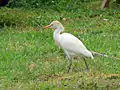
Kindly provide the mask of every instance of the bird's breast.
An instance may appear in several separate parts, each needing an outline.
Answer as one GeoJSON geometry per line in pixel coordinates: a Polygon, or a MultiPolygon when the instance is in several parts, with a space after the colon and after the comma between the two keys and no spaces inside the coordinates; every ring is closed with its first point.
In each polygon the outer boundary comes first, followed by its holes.
{"type": "Polygon", "coordinates": [[[59,41],[55,40],[55,44],[61,47],[62,47],[59,41]]]}
{"type": "Polygon", "coordinates": [[[59,42],[61,42],[61,38],[59,34],[54,34],[53,37],[56,44],[61,47],[61,43],[59,42]]]}

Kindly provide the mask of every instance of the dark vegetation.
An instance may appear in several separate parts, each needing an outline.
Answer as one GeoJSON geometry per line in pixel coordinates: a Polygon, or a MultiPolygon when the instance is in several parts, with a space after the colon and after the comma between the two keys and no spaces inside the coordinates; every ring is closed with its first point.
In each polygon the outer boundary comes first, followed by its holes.
{"type": "Polygon", "coordinates": [[[8,4],[9,0],[0,0],[0,7],[4,6],[8,4]]]}
{"type": "MultiPolygon", "coordinates": [[[[93,0],[74,0],[76,1],[72,0],[31,0],[33,1],[27,0],[10,0],[9,8],[10,7],[17,7],[32,8],[51,8],[56,10],[63,9],[68,9],[68,10],[75,7],[72,6],[77,5],[77,6],[84,2],[89,2],[93,0]]],[[[75,8],[77,8],[76,6],[75,8]]]]}

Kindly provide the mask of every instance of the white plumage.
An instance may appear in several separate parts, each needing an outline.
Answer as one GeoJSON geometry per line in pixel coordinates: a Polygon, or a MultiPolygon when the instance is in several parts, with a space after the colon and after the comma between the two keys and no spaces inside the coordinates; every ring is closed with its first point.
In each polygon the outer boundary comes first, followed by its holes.
{"type": "MultiPolygon", "coordinates": [[[[72,56],[77,56],[81,55],[92,58],[93,60],[93,55],[92,54],[85,46],[80,40],[71,34],[67,33],[62,33],[62,34],[60,33],[64,31],[64,28],[62,24],[58,21],[53,21],[50,25],[46,26],[45,27],[45,28],[49,28],[49,27],[53,29],[55,29],[53,37],[57,45],[61,47],[67,56],[70,62],[69,66],[68,67],[68,72],[69,72],[72,62],[72,56]]],[[[88,69],[88,67],[86,62],[84,59],[87,69],[88,69]]]]}

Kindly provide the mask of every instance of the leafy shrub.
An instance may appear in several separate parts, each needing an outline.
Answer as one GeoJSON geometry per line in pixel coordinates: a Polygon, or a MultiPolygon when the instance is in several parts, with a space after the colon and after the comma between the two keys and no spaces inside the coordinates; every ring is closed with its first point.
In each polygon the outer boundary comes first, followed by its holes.
{"type": "Polygon", "coordinates": [[[51,8],[56,10],[67,9],[67,10],[73,8],[74,5],[75,7],[79,5],[80,5],[81,2],[93,1],[91,0],[10,0],[8,7],[23,7],[27,9],[32,8],[51,8]]]}
{"type": "Polygon", "coordinates": [[[0,11],[0,26],[4,26],[4,25],[8,26],[15,25],[20,26],[20,25],[24,26],[28,25],[29,27],[29,25],[34,26],[41,26],[49,23],[46,22],[57,19],[57,21],[60,17],[56,15],[56,17],[49,17],[49,13],[50,14],[49,12],[53,12],[54,14],[55,12],[48,10],[50,11],[48,12],[44,12],[46,11],[44,10],[39,9],[38,11],[32,10],[33,11],[28,10],[13,8],[15,9],[7,8],[1,8],[0,11]]]}
{"type": "Polygon", "coordinates": [[[120,4],[120,0],[116,0],[117,3],[120,4]]]}
{"type": "Polygon", "coordinates": [[[25,20],[26,21],[30,19],[28,18],[32,18],[32,14],[28,15],[25,13],[20,11],[20,9],[14,9],[14,10],[6,8],[2,8],[0,11],[0,24],[1,26],[6,25],[8,26],[13,25],[22,24],[22,23],[26,24],[25,20]]]}

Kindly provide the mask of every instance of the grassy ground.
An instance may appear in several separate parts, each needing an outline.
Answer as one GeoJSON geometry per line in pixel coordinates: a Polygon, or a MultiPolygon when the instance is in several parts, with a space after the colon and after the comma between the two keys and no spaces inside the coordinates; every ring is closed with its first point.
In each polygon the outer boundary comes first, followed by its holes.
{"type": "Polygon", "coordinates": [[[0,89],[9,90],[63,90],[70,89],[68,90],[77,89],[92,89],[90,90],[97,89],[120,89],[120,60],[113,60],[108,58],[102,57],[95,57],[95,60],[86,59],[90,69],[89,73],[84,71],[85,67],[83,60],[79,59],[73,61],[72,69],[70,73],[66,73],[67,60],[64,56],[62,50],[57,47],[54,42],[52,37],[53,31],[49,29],[44,31],[43,27],[49,23],[54,20],[58,20],[63,24],[65,28],[65,32],[68,32],[73,34],[77,37],[81,39],[88,49],[94,51],[104,53],[110,56],[115,56],[120,58],[120,51],[119,53],[120,47],[120,10],[116,8],[112,9],[111,8],[103,10],[96,9],[98,5],[90,4],[88,2],[84,8],[80,8],[76,10],[70,12],[64,11],[60,13],[53,10],[43,10],[39,9],[33,10],[27,10],[15,8],[14,9],[6,8],[0,8],[0,26],[1,24],[0,33],[0,89]],[[67,20],[63,20],[63,18],[67,18],[67,20]]]}

